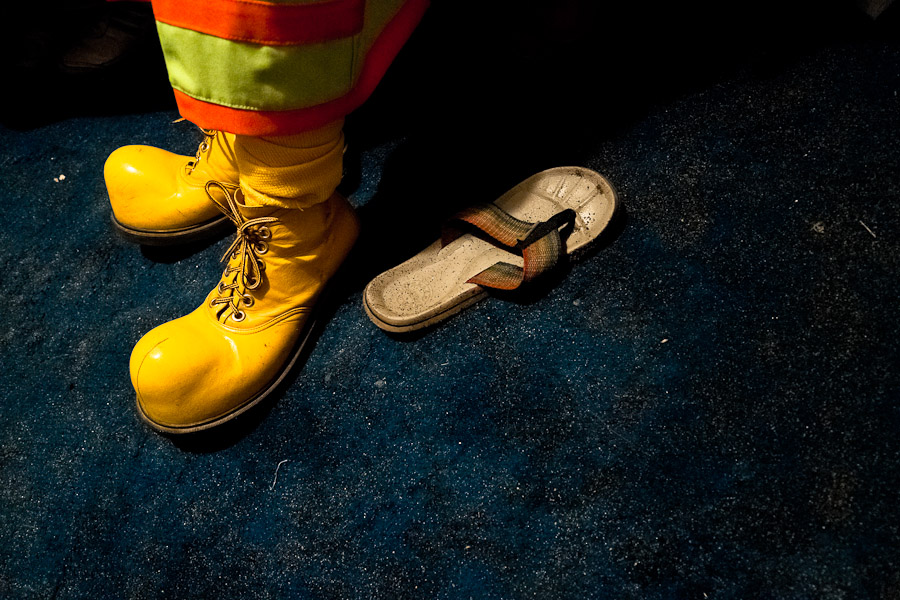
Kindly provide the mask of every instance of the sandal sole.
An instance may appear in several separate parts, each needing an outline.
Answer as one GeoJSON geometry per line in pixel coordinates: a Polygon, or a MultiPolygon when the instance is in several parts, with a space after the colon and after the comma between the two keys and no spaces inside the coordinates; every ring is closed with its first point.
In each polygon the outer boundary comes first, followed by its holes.
{"type": "MultiPolygon", "coordinates": [[[[574,245],[570,242],[567,254],[569,262],[576,262],[586,255],[614,221],[619,213],[621,204],[614,186],[603,176],[589,169],[581,167],[559,167],[538,173],[518,184],[494,202],[499,205],[522,193],[531,194],[551,200],[559,199],[565,207],[576,208],[565,204],[574,200],[586,206],[595,196],[603,197],[599,201],[604,211],[599,220],[593,223],[594,232],[586,223],[577,233],[582,239],[576,241],[574,245]],[[567,185],[573,184],[566,177],[578,178],[572,189],[584,181],[596,186],[596,194],[577,200],[567,197],[567,185]],[[538,189],[542,184],[549,183],[553,178],[559,178],[559,187],[548,194],[549,190],[538,189]]],[[[383,290],[399,279],[392,279],[392,274],[403,272],[405,267],[407,274],[419,272],[412,265],[426,253],[437,253],[433,245],[421,253],[380,275],[367,285],[363,295],[363,306],[367,315],[376,326],[391,333],[407,333],[430,327],[456,314],[489,296],[488,290],[472,284],[465,286],[456,282],[456,288],[460,293],[444,304],[431,306],[419,319],[413,317],[389,319],[371,301],[379,296],[375,289],[380,285],[383,290]]],[[[425,269],[440,262],[420,262],[425,269]]]]}

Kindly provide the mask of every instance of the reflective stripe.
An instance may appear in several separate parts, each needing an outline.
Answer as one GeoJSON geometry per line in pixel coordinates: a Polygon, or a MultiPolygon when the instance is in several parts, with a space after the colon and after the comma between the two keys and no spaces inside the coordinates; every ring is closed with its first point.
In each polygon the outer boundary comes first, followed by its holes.
{"type": "Polygon", "coordinates": [[[254,0],[153,0],[154,16],[158,22],[215,36],[220,38],[271,45],[297,45],[324,42],[353,36],[363,29],[365,6],[365,0],[335,0],[277,3],[254,0]]]}
{"type": "Polygon", "coordinates": [[[282,110],[322,103],[344,95],[352,87],[353,38],[306,46],[264,46],[235,42],[165,24],[157,23],[158,30],[168,69],[170,82],[175,89],[195,98],[228,107],[264,110],[282,110]]]}
{"type": "Polygon", "coordinates": [[[225,40],[217,41],[233,46],[262,51],[261,58],[251,52],[249,58],[239,50],[218,49],[211,37],[162,24],[158,26],[179,111],[183,117],[202,127],[247,135],[286,135],[317,128],[345,116],[364,102],[372,92],[425,13],[430,0],[369,0],[364,32],[354,38],[351,50],[338,45],[347,40],[300,47],[281,46],[269,48],[225,40]],[[195,44],[212,44],[201,49],[195,44]],[[326,66],[329,60],[335,61],[333,67],[326,66]],[[216,56],[222,51],[229,57],[216,56]],[[336,56],[324,57],[331,51],[336,56]]]}

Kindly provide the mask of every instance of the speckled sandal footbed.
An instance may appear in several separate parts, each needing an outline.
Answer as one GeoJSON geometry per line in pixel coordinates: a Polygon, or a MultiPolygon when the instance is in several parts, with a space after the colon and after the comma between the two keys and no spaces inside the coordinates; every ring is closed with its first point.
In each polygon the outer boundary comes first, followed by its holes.
{"type": "Polygon", "coordinates": [[[490,204],[471,208],[460,213],[453,219],[475,227],[492,239],[448,228],[443,237],[409,260],[379,275],[366,286],[363,295],[363,303],[367,314],[378,327],[391,332],[408,332],[434,325],[486,297],[488,287],[512,291],[555,267],[564,253],[571,258],[589,247],[610,223],[618,205],[617,193],[607,179],[592,170],[578,167],[559,167],[533,175],[490,204]]]}

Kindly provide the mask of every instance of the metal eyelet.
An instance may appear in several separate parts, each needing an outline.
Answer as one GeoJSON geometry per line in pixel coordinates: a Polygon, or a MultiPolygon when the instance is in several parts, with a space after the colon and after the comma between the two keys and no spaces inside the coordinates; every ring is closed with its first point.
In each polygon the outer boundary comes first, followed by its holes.
{"type": "Polygon", "coordinates": [[[268,252],[268,245],[265,241],[261,241],[261,240],[254,243],[254,248],[257,254],[263,255],[268,252]]]}
{"type": "Polygon", "coordinates": [[[257,259],[257,262],[260,272],[264,272],[266,268],[265,262],[261,259],[257,259]]]}
{"type": "Polygon", "coordinates": [[[220,295],[226,291],[224,286],[225,286],[224,282],[220,281],[217,287],[217,291],[220,295]]]}
{"type": "Polygon", "coordinates": [[[245,307],[252,307],[255,301],[253,297],[249,295],[243,295],[242,298],[242,303],[243,303],[245,307]]]}
{"type": "Polygon", "coordinates": [[[246,317],[246,313],[243,311],[237,310],[239,311],[235,311],[231,314],[231,318],[236,322],[240,322],[243,321],[246,317]]]}
{"type": "Polygon", "coordinates": [[[260,240],[269,240],[273,237],[269,228],[265,226],[260,226],[257,230],[257,235],[260,240]]]}
{"type": "Polygon", "coordinates": [[[199,149],[200,153],[204,153],[208,151],[210,147],[209,142],[205,141],[200,144],[199,149]]]}

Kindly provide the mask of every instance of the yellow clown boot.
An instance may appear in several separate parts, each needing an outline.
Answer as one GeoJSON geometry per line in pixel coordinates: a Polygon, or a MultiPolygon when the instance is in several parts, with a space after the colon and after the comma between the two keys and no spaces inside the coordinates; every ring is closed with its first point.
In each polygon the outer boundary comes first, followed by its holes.
{"type": "Polygon", "coordinates": [[[188,433],[207,429],[228,421],[260,402],[277,386],[299,357],[315,321],[315,308],[327,283],[334,275],[358,237],[359,225],[353,208],[338,194],[303,209],[248,205],[239,187],[210,181],[210,194],[237,228],[237,237],[222,259],[227,265],[220,281],[201,306],[188,315],[162,325],[145,335],[133,350],[130,367],[140,415],[152,427],[165,433],[188,433]]]}
{"type": "Polygon", "coordinates": [[[210,130],[203,130],[205,138],[200,144],[195,157],[180,155],[150,146],[132,145],[119,148],[110,155],[105,163],[104,174],[112,210],[112,220],[116,229],[129,240],[148,245],[167,245],[188,242],[215,236],[232,226],[229,220],[209,198],[204,187],[210,179],[236,185],[239,179],[233,146],[234,135],[210,130]]]}

